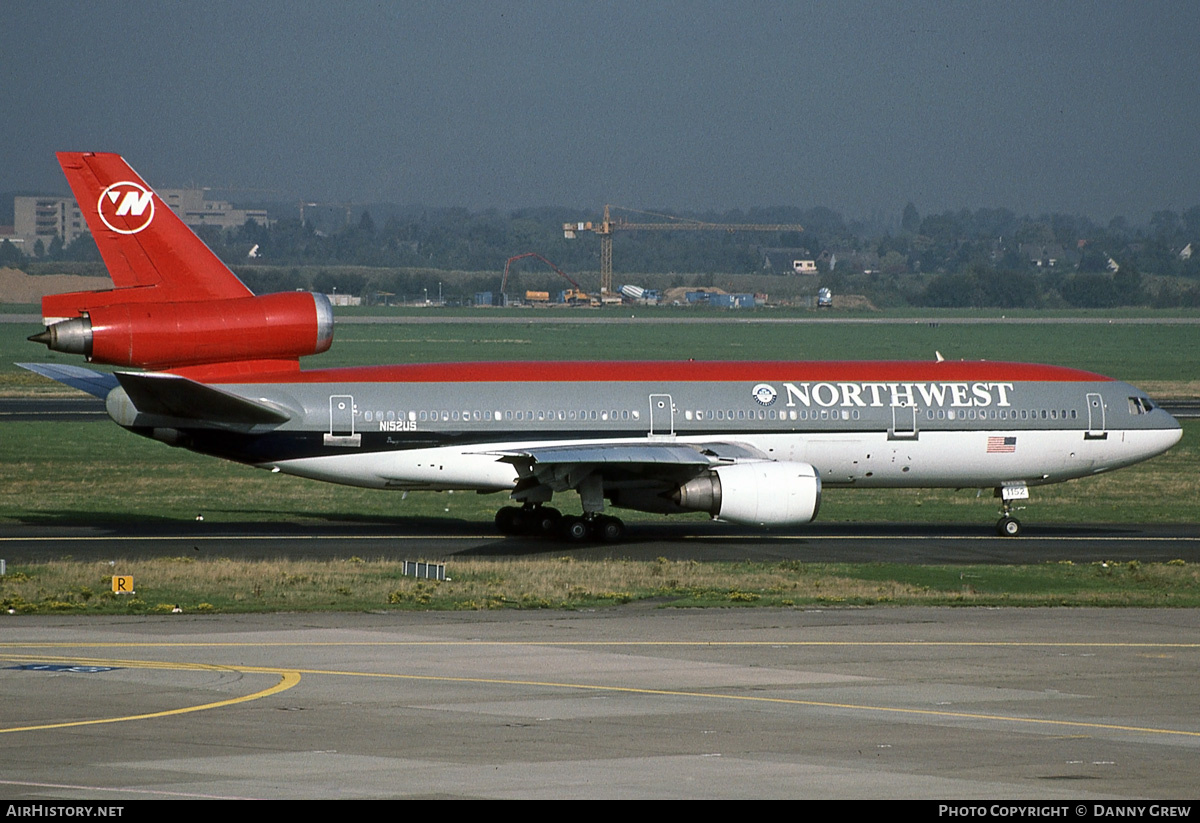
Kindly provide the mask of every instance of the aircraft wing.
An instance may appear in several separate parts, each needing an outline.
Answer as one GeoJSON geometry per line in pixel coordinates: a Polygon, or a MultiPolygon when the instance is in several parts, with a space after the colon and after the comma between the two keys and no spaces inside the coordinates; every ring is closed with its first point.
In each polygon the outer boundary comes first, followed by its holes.
{"type": "Polygon", "coordinates": [[[692,444],[673,442],[645,442],[628,444],[549,445],[499,452],[499,459],[515,466],[519,473],[518,490],[540,485],[558,492],[577,488],[590,477],[602,478],[607,488],[630,488],[671,487],[687,481],[709,468],[739,462],[756,462],[770,459],[756,449],[736,442],[719,442],[692,444]]]}
{"type": "Polygon", "coordinates": [[[547,446],[500,452],[500,460],[520,467],[576,465],[616,465],[654,467],[693,467],[697,469],[719,464],[753,460],[766,460],[771,459],[756,449],[739,443],[721,442],[690,444],[672,442],[630,444],[602,444],[547,446]]]}
{"type": "Polygon", "coordinates": [[[112,389],[118,386],[117,378],[112,374],[75,366],[45,363],[17,363],[18,366],[85,392],[99,398],[104,399],[112,389]]]}
{"type": "Polygon", "coordinates": [[[692,447],[675,444],[636,444],[632,445],[606,445],[550,446],[503,452],[499,460],[519,466],[578,464],[634,464],[691,466],[704,467],[714,462],[692,447]]]}

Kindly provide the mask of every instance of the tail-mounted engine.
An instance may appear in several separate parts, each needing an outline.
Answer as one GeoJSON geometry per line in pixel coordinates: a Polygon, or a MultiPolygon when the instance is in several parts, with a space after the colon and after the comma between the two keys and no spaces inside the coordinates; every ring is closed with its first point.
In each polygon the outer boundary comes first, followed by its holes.
{"type": "Polygon", "coordinates": [[[333,313],[327,296],[303,291],[268,295],[186,302],[127,302],[93,305],[82,310],[79,316],[53,323],[44,331],[28,339],[46,344],[51,350],[86,356],[90,361],[110,365],[156,369],[251,360],[290,359],[325,352],[332,343],[333,313]]]}

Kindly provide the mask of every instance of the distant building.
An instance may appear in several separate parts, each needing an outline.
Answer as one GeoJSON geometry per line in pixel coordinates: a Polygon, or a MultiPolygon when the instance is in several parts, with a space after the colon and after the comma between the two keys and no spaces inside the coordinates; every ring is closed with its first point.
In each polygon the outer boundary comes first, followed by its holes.
{"type": "Polygon", "coordinates": [[[1052,268],[1057,266],[1065,257],[1065,248],[1059,244],[1037,243],[1022,243],[1019,247],[1019,254],[1032,264],[1038,267],[1052,268]]]}
{"type": "Polygon", "coordinates": [[[159,192],[160,196],[167,205],[181,217],[186,224],[192,227],[215,226],[222,229],[237,228],[252,220],[263,227],[270,224],[265,210],[235,209],[229,202],[206,199],[204,189],[164,189],[159,192]]]}
{"type": "MultiPolygon", "coordinates": [[[[27,254],[33,255],[38,240],[42,241],[43,249],[48,249],[55,237],[60,237],[65,245],[69,245],[80,236],[88,233],[86,222],[73,197],[49,197],[19,196],[14,198],[14,217],[13,238],[27,254]]],[[[229,202],[205,199],[204,189],[162,189],[157,192],[162,199],[190,227],[213,226],[223,229],[240,227],[249,219],[263,226],[270,224],[265,210],[234,209],[229,202]]]]}
{"type": "Polygon", "coordinates": [[[88,232],[84,219],[73,198],[19,196],[14,198],[14,235],[21,240],[25,254],[33,255],[38,241],[42,241],[44,249],[48,249],[52,241],[58,236],[67,245],[83,234],[88,232]]]}
{"type": "Polygon", "coordinates": [[[759,252],[763,260],[762,268],[773,274],[794,274],[813,275],[817,273],[815,260],[811,259],[813,254],[806,248],[774,248],[760,247],[759,252]]]}

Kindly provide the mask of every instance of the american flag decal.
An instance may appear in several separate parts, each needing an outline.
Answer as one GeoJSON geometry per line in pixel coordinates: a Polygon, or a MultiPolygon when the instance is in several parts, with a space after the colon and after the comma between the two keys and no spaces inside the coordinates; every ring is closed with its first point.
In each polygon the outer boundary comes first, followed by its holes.
{"type": "Polygon", "coordinates": [[[1011,453],[1015,453],[1016,449],[1017,439],[1015,436],[1002,437],[994,436],[990,436],[987,440],[986,452],[990,454],[1011,453]]]}

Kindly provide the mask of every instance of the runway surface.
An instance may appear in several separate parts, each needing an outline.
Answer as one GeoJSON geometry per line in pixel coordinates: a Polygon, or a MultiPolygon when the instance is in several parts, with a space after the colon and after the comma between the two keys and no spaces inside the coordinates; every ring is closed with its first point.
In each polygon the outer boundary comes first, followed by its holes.
{"type": "Polygon", "coordinates": [[[990,523],[976,526],[900,523],[847,524],[819,523],[782,532],[762,533],[749,528],[700,521],[630,524],[626,541],[614,545],[598,543],[567,544],[555,539],[500,537],[490,524],[431,519],[380,523],[337,522],[322,524],[250,523],[228,524],[196,522],[126,526],[1,525],[0,557],[13,564],[68,558],[83,561],[185,556],[204,557],[327,559],[357,556],[364,558],[450,560],[454,558],[558,557],[566,554],[581,559],[599,559],[732,561],[887,562],[926,564],[993,564],[1120,561],[1165,562],[1176,559],[1200,563],[1200,527],[1195,524],[1133,524],[1114,526],[1027,523],[1022,538],[997,538],[990,523]]]}
{"type": "Polygon", "coordinates": [[[590,613],[496,612],[110,618],[6,617],[0,641],[0,792],[11,801],[231,798],[913,798],[1089,801],[1195,797],[1200,705],[1194,677],[1200,663],[1200,610],[1048,609],[661,610],[629,605],[590,613]]]}

